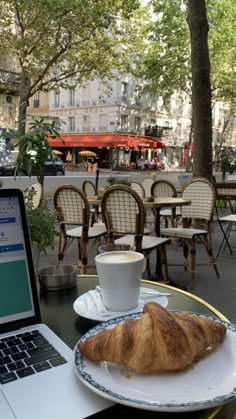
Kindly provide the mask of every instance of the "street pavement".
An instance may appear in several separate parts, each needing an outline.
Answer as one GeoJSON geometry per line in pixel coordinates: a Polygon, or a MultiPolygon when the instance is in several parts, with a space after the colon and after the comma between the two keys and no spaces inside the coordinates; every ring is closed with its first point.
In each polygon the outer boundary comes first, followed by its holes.
{"type": "MultiPolygon", "coordinates": [[[[212,266],[201,266],[197,267],[196,280],[196,286],[194,290],[190,289],[191,281],[191,273],[185,272],[183,266],[169,266],[169,276],[175,282],[178,287],[183,287],[195,295],[203,299],[215,307],[220,311],[232,322],[236,324],[236,307],[235,303],[236,289],[236,237],[235,226],[230,235],[230,243],[233,249],[233,254],[231,255],[228,248],[217,257],[217,263],[220,274],[220,279],[218,279],[212,266]]],[[[183,261],[182,248],[179,242],[174,242],[167,246],[167,258],[169,263],[180,263],[183,261]]],[[[57,261],[57,240],[56,240],[54,249],[48,249],[47,254],[41,253],[39,268],[55,265],[57,261]]],[[[217,254],[223,236],[216,219],[213,225],[212,239],[213,243],[213,254],[217,254]]],[[[77,242],[75,241],[68,250],[63,262],[67,264],[77,265],[77,242]]],[[[181,172],[167,171],[157,171],[157,178],[164,178],[178,185],[178,177],[181,172]]],[[[202,244],[197,244],[197,261],[207,261],[208,257],[202,244]]],[[[132,172],[132,180],[136,180],[140,181],[152,173],[144,172],[132,172]]],[[[88,264],[94,264],[95,248],[89,244],[88,247],[88,264]]],[[[155,279],[155,251],[153,251],[151,257],[151,270],[155,279]]],[[[88,273],[96,273],[95,267],[88,269],[88,273]]],[[[230,210],[224,209],[223,216],[230,210]]],[[[146,273],[144,273],[144,278],[147,278],[146,273]]]]}

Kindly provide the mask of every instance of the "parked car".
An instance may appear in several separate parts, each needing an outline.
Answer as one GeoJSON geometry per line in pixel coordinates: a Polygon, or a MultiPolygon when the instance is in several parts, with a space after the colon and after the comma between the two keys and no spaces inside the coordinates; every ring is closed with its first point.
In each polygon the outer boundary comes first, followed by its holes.
{"type": "MultiPolygon", "coordinates": [[[[45,162],[45,170],[44,174],[47,176],[61,176],[65,175],[64,163],[63,162],[60,158],[56,157],[45,162]]],[[[0,176],[13,176],[15,175],[16,167],[16,163],[14,162],[9,162],[11,163],[1,164],[0,167],[0,176]]],[[[27,170],[21,169],[20,175],[24,176],[28,176],[27,170]]],[[[35,169],[33,165],[32,166],[32,170],[31,175],[36,175],[35,169]]]]}

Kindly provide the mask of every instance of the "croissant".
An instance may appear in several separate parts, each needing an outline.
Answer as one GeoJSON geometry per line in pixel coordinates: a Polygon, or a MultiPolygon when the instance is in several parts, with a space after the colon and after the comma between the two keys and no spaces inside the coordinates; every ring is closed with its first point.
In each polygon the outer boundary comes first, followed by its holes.
{"type": "Polygon", "coordinates": [[[78,344],[79,351],[88,359],[94,361],[110,361],[132,369],[139,373],[171,371],[179,371],[184,369],[195,361],[209,352],[209,348],[223,340],[226,333],[226,327],[222,324],[216,321],[206,318],[202,318],[188,312],[172,313],[168,311],[158,304],[151,302],[144,305],[142,316],[138,319],[129,319],[111,329],[100,330],[97,334],[78,344]]]}

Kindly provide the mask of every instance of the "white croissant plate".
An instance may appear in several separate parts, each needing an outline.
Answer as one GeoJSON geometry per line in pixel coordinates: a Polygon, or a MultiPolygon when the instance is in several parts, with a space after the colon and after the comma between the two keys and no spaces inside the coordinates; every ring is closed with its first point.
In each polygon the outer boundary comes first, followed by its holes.
{"type": "MultiPolygon", "coordinates": [[[[236,398],[236,325],[218,320],[227,327],[227,333],[223,342],[214,351],[185,371],[170,373],[147,374],[141,375],[113,363],[105,362],[91,362],[81,355],[76,344],[75,351],[75,367],[77,375],[84,384],[93,391],[103,397],[118,403],[142,409],[157,411],[175,412],[200,410],[220,405],[231,401],[236,398]]],[[[101,329],[111,328],[115,326],[119,323],[129,318],[138,318],[142,313],[136,313],[128,316],[124,316],[101,323],[85,334],[80,340],[81,342],[94,335],[101,329]]],[[[211,318],[212,317],[195,313],[198,316],[211,318]]]]}
{"type": "MultiPolygon", "coordinates": [[[[73,308],[76,313],[83,317],[93,320],[100,321],[104,322],[106,320],[115,319],[114,318],[129,314],[137,313],[142,311],[144,304],[151,301],[157,302],[163,307],[167,307],[168,303],[168,299],[166,296],[162,296],[158,291],[153,291],[157,294],[157,298],[153,295],[145,295],[145,299],[142,299],[142,296],[140,295],[139,305],[135,308],[131,310],[122,312],[114,312],[108,310],[108,314],[105,316],[101,313],[98,310],[95,306],[91,307],[92,311],[88,309],[89,292],[84,293],[75,300],[73,304],[73,308]]],[[[140,287],[140,294],[152,291],[150,288],[140,287]]]]}

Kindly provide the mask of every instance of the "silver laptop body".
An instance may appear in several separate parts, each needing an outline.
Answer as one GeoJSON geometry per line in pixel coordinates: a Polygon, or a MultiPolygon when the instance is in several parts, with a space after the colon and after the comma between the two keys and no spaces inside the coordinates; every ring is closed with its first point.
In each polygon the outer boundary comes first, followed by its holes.
{"type": "Polygon", "coordinates": [[[73,360],[73,351],[51,330],[41,322],[38,294],[33,266],[30,241],[25,210],[23,194],[19,189],[0,189],[0,419],[75,419],[84,418],[108,407],[112,404],[89,390],[78,380],[74,371],[73,360]],[[52,357],[48,360],[45,355],[46,351],[52,357]]]}

